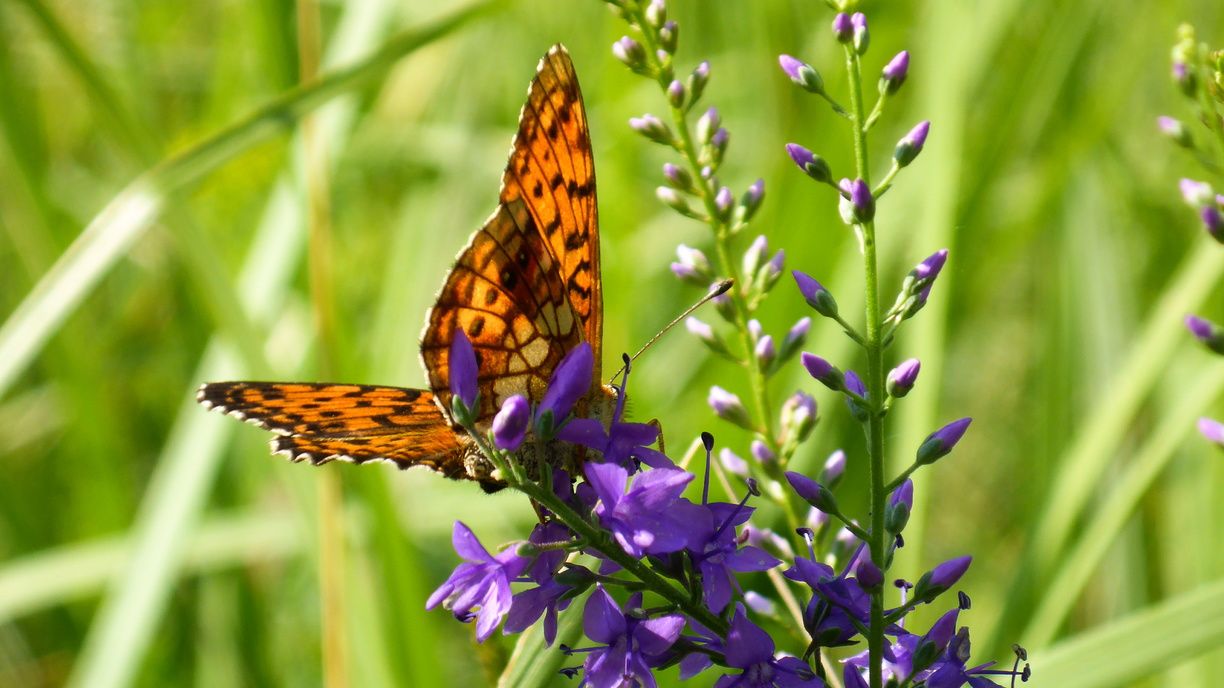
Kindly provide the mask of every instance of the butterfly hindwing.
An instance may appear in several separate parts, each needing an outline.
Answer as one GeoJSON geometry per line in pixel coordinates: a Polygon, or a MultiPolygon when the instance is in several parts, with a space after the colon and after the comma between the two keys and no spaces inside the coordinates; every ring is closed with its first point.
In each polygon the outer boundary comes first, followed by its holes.
{"type": "Polygon", "coordinates": [[[309,460],[316,464],[337,459],[360,463],[372,460],[388,460],[404,468],[421,465],[445,472],[462,469],[461,448],[458,438],[438,410],[431,393],[421,390],[348,384],[249,382],[222,382],[203,385],[196,396],[200,403],[282,435],[272,442],[274,451],[287,454],[294,460],[309,460]]]}

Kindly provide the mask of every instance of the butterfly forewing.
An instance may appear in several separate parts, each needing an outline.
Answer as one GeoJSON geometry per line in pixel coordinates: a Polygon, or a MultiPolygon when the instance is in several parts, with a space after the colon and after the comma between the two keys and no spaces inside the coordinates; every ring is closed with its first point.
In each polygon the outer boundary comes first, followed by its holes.
{"type": "Polygon", "coordinates": [[[296,460],[389,460],[402,467],[423,465],[449,476],[489,481],[471,439],[450,421],[449,352],[456,328],[463,328],[477,354],[481,399],[479,422],[488,423],[503,399],[518,393],[538,402],[563,355],[585,340],[594,350],[593,394],[599,394],[602,316],[595,178],[587,120],[574,68],[565,49],[557,44],[542,60],[530,87],[503,180],[498,208],[462,250],[427,318],[420,350],[432,392],[399,388],[327,384],[234,382],[208,384],[200,389],[199,402],[234,414],[281,435],[273,441],[273,449],[296,460]]]}
{"type": "Polygon", "coordinates": [[[600,377],[601,301],[594,171],[585,111],[572,64],[564,48],[556,45],[542,60],[530,87],[503,180],[499,207],[460,255],[430,315],[422,343],[422,358],[443,409],[449,410],[447,355],[456,324],[463,327],[479,358],[482,421],[490,419],[502,401],[515,393],[540,400],[552,371],[563,355],[582,341],[589,341],[595,352],[594,388],[598,390],[600,377]]]}

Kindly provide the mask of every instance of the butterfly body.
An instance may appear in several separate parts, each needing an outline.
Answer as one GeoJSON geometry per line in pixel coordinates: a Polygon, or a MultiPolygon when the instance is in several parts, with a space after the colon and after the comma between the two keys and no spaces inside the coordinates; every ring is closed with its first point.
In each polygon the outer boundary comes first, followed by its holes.
{"type": "MultiPolygon", "coordinates": [[[[332,383],[227,382],[205,384],[196,395],[201,404],[233,415],[278,434],[272,443],[273,452],[316,464],[337,460],[354,462],[389,461],[402,468],[424,466],[451,478],[476,480],[487,487],[498,484],[473,439],[451,418],[448,356],[457,329],[463,328],[477,356],[480,397],[476,426],[484,433],[504,399],[519,393],[535,403],[541,400],[552,373],[564,355],[582,342],[590,343],[595,357],[591,393],[576,406],[578,414],[609,420],[616,394],[600,384],[602,312],[595,178],[585,111],[572,62],[564,48],[557,44],[542,59],[520,115],[519,127],[502,181],[497,208],[459,254],[428,315],[421,338],[421,355],[430,390],[332,383]]],[[[548,463],[571,468],[582,459],[582,449],[552,442],[546,449],[548,463]]]]}

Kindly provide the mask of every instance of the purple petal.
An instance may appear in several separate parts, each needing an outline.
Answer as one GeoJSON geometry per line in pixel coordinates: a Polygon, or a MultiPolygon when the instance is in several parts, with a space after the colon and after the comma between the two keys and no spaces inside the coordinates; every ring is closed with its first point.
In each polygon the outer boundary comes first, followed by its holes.
{"type": "Polygon", "coordinates": [[[753,546],[747,546],[726,557],[726,566],[732,570],[739,572],[755,572],[769,570],[779,565],[783,562],[761,549],[753,546]]]}
{"type": "Polygon", "coordinates": [[[564,425],[556,436],[562,440],[601,451],[607,447],[608,441],[608,436],[602,424],[598,420],[587,418],[574,418],[564,425]]]}
{"type": "Polygon", "coordinates": [[[626,633],[627,625],[625,616],[614,600],[601,585],[597,585],[586,604],[583,616],[583,626],[586,636],[596,642],[610,645],[626,633]]]}
{"type": "Polygon", "coordinates": [[[477,395],[478,389],[477,385],[478,369],[476,357],[472,346],[465,332],[460,328],[456,328],[452,342],[448,359],[449,373],[449,384],[452,394],[462,400],[467,406],[471,407],[477,395]]]}
{"type": "Polygon", "coordinates": [[[452,541],[453,549],[463,558],[471,562],[490,563],[495,561],[470,529],[460,521],[456,521],[453,528],[452,541]]]}
{"type": "Polygon", "coordinates": [[[729,665],[737,668],[746,669],[755,664],[768,662],[772,660],[775,647],[774,641],[767,633],[748,620],[742,607],[737,607],[728,635],[725,656],[729,665]]]}
{"type": "Polygon", "coordinates": [[[685,619],[677,613],[640,621],[634,632],[634,639],[638,642],[640,650],[646,655],[660,655],[675,643],[685,625],[685,619]]]}
{"type": "Polygon", "coordinates": [[[594,490],[607,511],[613,510],[620,501],[624,495],[625,486],[628,480],[628,472],[622,467],[614,463],[599,463],[589,462],[584,465],[583,470],[588,482],[594,490]]]}
{"type": "Polygon", "coordinates": [[[574,403],[591,388],[593,369],[593,354],[589,343],[583,342],[566,354],[553,373],[543,400],[540,406],[540,414],[550,410],[557,422],[568,415],[574,403]]]}

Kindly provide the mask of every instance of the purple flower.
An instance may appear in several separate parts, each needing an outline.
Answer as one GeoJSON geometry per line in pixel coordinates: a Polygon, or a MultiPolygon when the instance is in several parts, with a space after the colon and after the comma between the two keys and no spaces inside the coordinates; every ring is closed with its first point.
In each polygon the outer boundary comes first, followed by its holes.
{"type": "Polygon", "coordinates": [[[672,468],[673,464],[663,453],[649,447],[658,440],[659,428],[651,424],[622,422],[627,392],[627,383],[630,371],[627,366],[616,396],[616,402],[610,423],[606,431],[602,422],[593,418],[576,418],[567,423],[557,435],[560,439],[596,450],[601,453],[604,461],[615,463],[626,469],[636,470],[635,460],[655,468],[672,468]]]}
{"type": "MultiPolygon", "coordinates": [[[[685,624],[684,618],[676,613],[641,620],[633,615],[626,615],[602,586],[598,586],[586,603],[583,616],[583,627],[587,638],[604,645],[591,651],[584,663],[584,684],[596,688],[617,688],[625,686],[643,685],[653,688],[656,684],[651,669],[651,658],[662,655],[676,642],[685,624]]],[[[628,599],[628,608],[640,608],[642,602],[640,593],[628,599]]]]}
{"type": "Polygon", "coordinates": [[[788,470],[785,475],[790,485],[800,497],[812,506],[826,513],[837,513],[838,509],[836,501],[831,491],[823,485],[800,473],[788,470]]]}
{"type": "Polygon", "coordinates": [[[876,590],[882,586],[884,579],[883,572],[874,563],[871,559],[868,551],[864,550],[863,554],[858,559],[854,570],[856,578],[863,589],[869,591],[876,590]]]}
{"type": "Polygon", "coordinates": [[[908,508],[912,508],[913,502],[913,480],[907,479],[891,493],[887,504],[892,507],[903,504],[908,508]]]}
{"type": "Polygon", "coordinates": [[[915,586],[914,593],[916,598],[929,601],[950,588],[957,583],[967,570],[972,560],[972,556],[963,556],[940,563],[931,571],[923,575],[915,586]]]}
{"type": "Polygon", "coordinates": [[[809,65],[789,55],[779,55],[779,64],[786,75],[795,83],[811,93],[820,94],[824,92],[823,80],[818,71],[809,65]]]}
{"type": "Polygon", "coordinates": [[[1224,448],[1224,424],[1209,418],[1204,417],[1199,419],[1197,426],[1200,433],[1208,440],[1224,448]]]}
{"type": "MultiPolygon", "coordinates": [[[[985,675],[1014,675],[1011,671],[1002,672],[990,669],[992,662],[969,668],[965,667],[970,655],[969,631],[967,627],[962,627],[951,640],[941,656],[926,673],[925,688],[959,688],[967,684],[972,688],[999,688],[999,684],[985,677],[985,675]]],[[[1027,666],[1025,671],[1020,675],[1027,674],[1027,666]]]]}
{"type": "Polygon", "coordinates": [[[863,179],[855,179],[849,183],[847,192],[849,207],[850,224],[860,224],[868,222],[874,218],[875,210],[875,202],[870,189],[863,179]]]}
{"type": "Polygon", "coordinates": [[[916,462],[920,464],[930,464],[951,452],[963,436],[971,422],[971,418],[966,417],[952,422],[944,426],[927,437],[917,450],[916,462]]]}
{"type": "Polygon", "coordinates": [[[642,68],[645,60],[645,51],[642,45],[628,36],[624,36],[613,44],[612,51],[615,57],[633,70],[636,71],[642,68]]]}
{"type": "Polygon", "coordinates": [[[731,600],[733,590],[740,588],[735,573],[765,571],[778,565],[782,562],[756,546],[739,547],[740,543],[736,536],[736,527],[746,522],[755,510],[741,504],[711,503],[703,506],[694,505],[691,518],[695,533],[688,547],[702,580],[703,597],[706,605],[716,613],[720,613],[731,600]]]}
{"type": "Polygon", "coordinates": [[[909,51],[901,51],[883,68],[880,83],[880,92],[891,94],[897,92],[907,78],[909,66],[909,51]]]}
{"type": "Polygon", "coordinates": [[[728,666],[743,670],[739,675],[723,675],[715,684],[715,688],[763,688],[776,686],[780,688],[824,688],[824,682],[817,677],[805,661],[789,656],[774,658],[775,643],[767,633],[748,620],[742,607],[737,607],[727,637],[725,656],[728,666]]]}
{"type": "Polygon", "coordinates": [[[526,398],[517,394],[506,399],[501,408],[494,418],[492,424],[492,432],[494,443],[498,448],[512,452],[517,450],[524,439],[530,420],[530,404],[526,398]]]}
{"type": "MultiPolygon", "coordinates": [[[[557,613],[567,608],[573,599],[565,595],[572,588],[557,581],[553,575],[565,556],[563,550],[549,550],[540,553],[532,564],[528,575],[538,586],[515,594],[504,627],[504,632],[508,634],[519,633],[530,627],[543,615],[544,619],[543,630],[546,643],[551,646],[555,639],[557,627],[557,613]]],[[[567,528],[555,521],[536,526],[528,540],[535,544],[548,544],[568,539],[571,535],[567,528]]]]}
{"type": "Polygon", "coordinates": [[[908,522],[913,504],[913,481],[908,479],[893,491],[889,498],[885,516],[885,528],[889,533],[898,534],[903,531],[908,522]]]}
{"type": "Polygon", "coordinates": [[[506,549],[495,557],[489,554],[469,528],[461,522],[455,521],[452,539],[454,550],[468,562],[459,565],[450,576],[427,600],[426,609],[432,609],[441,604],[452,611],[456,619],[466,623],[477,618],[477,641],[482,642],[489,637],[511,607],[512,601],[510,581],[518,577],[530,562],[517,554],[514,548],[506,549]]]}
{"type": "Polygon", "coordinates": [[[688,191],[692,189],[692,177],[686,170],[670,162],[663,165],[663,173],[665,178],[672,187],[676,189],[688,191]]]}
{"type": "Polygon", "coordinates": [[[847,370],[844,375],[844,385],[846,389],[861,397],[867,398],[867,391],[865,385],[857,374],[852,370],[847,370]]]}
{"type": "Polygon", "coordinates": [[[850,16],[843,12],[836,15],[832,23],[831,28],[835,39],[840,43],[847,43],[851,41],[853,37],[854,28],[850,16]]]}
{"type": "MultiPolygon", "coordinates": [[[[478,392],[477,382],[478,366],[474,350],[465,332],[460,328],[456,328],[449,353],[449,385],[454,399],[461,401],[468,412],[473,412],[478,392]]],[[[463,418],[456,418],[462,422],[463,418]]]]}
{"type": "MultiPolygon", "coordinates": [[[[553,373],[543,399],[537,413],[537,423],[550,414],[552,423],[551,428],[555,428],[560,422],[568,416],[574,403],[588,392],[592,383],[593,367],[593,354],[589,343],[583,342],[566,354],[553,373]]],[[[547,436],[551,433],[540,433],[547,436]]]]}
{"type": "Polygon", "coordinates": [[[792,160],[803,172],[816,181],[823,183],[832,183],[832,173],[826,161],[806,148],[796,143],[787,143],[786,149],[792,160]]]}
{"type": "Polygon", "coordinates": [[[792,275],[802,296],[809,305],[817,312],[827,317],[834,318],[838,315],[838,308],[836,302],[830,292],[825,288],[814,278],[809,275],[797,270],[793,270],[792,275]]]}
{"type": "Polygon", "coordinates": [[[911,358],[904,361],[889,372],[886,381],[886,390],[892,397],[904,397],[912,390],[920,370],[920,361],[916,358],[911,358]]]}
{"type": "Polygon", "coordinates": [[[689,472],[673,468],[658,468],[636,474],[627,493],[625,488],[629,482],[628,470],[615,463],[599,463],[589,462],[584,465],[584,474],[600,501],[594,510],[602,524],[625,551],[635,557],[640,558],[646,554],[662,554],[684,549],[693,536],[693,515],[696,507],[678,499],[694,476],[689,472]]]}
{"type": "MultiPolygon", "coordinates": [[[[910,679],[921,680],[931,673],[921,669],[916,673],[914,663],[919,654],[926,658],[927,663],[943,652],[954,633],[959,609],[953,609],[939,618],[925,635],[920,636],[901,630],[896,634],[897,639],[884,653],[884,661],[882,667],[882,677],[885,682],[892,680],[904,682],[910,679]]],[[[865,671],[869,664],[869,652],[865,651],[846,660],[846,686],[867,685],[860,671],[865,671]],[[852,668],[856,676],[853,680],[849,678],[852,668]]]]}
{"type": "Polygon", "coordinates": [[[904,167],[911,163],[923,149],[930,129],[930,121],[921,121],[896,144],[893,157],[899,167],[904,167]]]}

